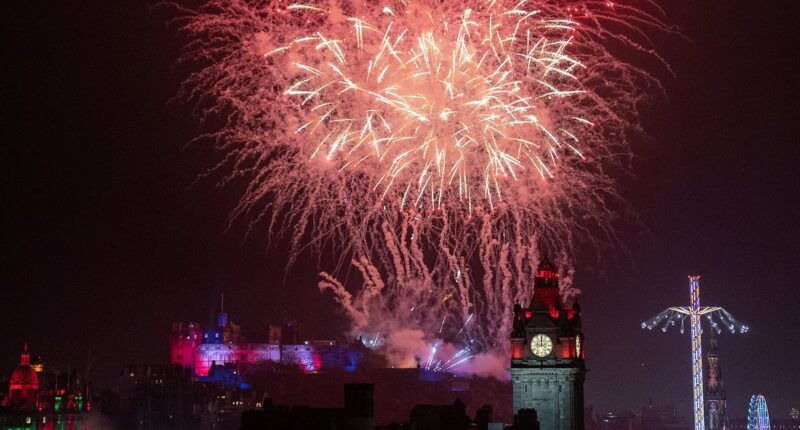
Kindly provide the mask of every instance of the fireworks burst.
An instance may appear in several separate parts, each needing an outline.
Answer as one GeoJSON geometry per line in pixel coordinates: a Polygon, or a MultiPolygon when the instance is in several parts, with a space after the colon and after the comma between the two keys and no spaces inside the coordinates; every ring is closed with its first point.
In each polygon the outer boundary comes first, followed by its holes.
{"type": "MultiPolygon", "coordinates": [[[[584,134],[572,126],[591,127],[591,121],[581,117],[560,117],[554,122],[546,105],[555,99],[580,95],[584,90],[558,88],[562,81],[575,82],[574,72],[584,65],[566,53],[575,20],[538,18],[538,10],[514,9],[499,13],[486,23],[477,23],[470,8],[452,23],[427,11],[407,10],[417,20],[429,21],[417,35],[405,28],[393,29],[394,13],[388,6],[382,9],[388,23],[375,24],[353,17],[346,19],[353,24],[354,54],[347,58],[344,39],[330,39],[321,33],[299,38],[264,55],[297,55],[309,64],[292,61],[291,65],[302,75],[283,94],[299,96],[301,105],[307,105],[306,120],[295,131],[314,143],[310,159],[334,160],[339,170],[379,172],[374,188],[384,197],[391,192],[400,196],[399,206],[439,208],[452,197],[467,203],[467,211],[472,211],[473,200],[493,208],[495,201],[503,200],[503,185],[511,184],[527,189],[552,176],[564,149],[581,158],[576,135],[584,134]]],[[[295,4],[288,7],[325,13],[322,9],[295,4]]]]}
{"type": "Polygon", "coordinates": [[[540,257],[539,243],[545,243],[566,268],[576,232],[588,238],[609,236],[617,197],[613,175],[623,170],[628,151],[627,134],[638,129],[638,109],[658,82],[647,73],[615,57],[606,46],[625,52],[643,52],[656,58],[642,26],[668,30],[656,5],[645,1],[642,7],[595,1],[522,0],[408,1],[365,2],[344,0],[288,2],[281,0],[206,0],[198,9],[182,9],[181,28],[188,42],[182,61],[201,67],[184,82],[183,98],[196,103],[207,123],[224,123],[209,134],[224,156],[214,170],[226,172],[224,182],[243,175],[250,183],[231,219],[267,220],[271,236],[290,235],[295,255],[305,247],[340,250],[341,258],[333,274],[350,260],[363,279],[364,288],[352,294],[335,277],[324,272],[320,288],[331,289],[353,321],[353,332],[390,332],[399,328],[417,328],[437,339],[470,339],[471,344],[439,364],[445,367],[508,336],[512,302],[529,300],[532,275],[540,257]]]}

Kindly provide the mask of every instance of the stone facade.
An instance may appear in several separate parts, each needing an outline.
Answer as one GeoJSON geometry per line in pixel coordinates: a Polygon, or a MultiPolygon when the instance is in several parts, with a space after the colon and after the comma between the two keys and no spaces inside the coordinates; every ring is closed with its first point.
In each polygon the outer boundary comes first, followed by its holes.
{"type": "Polygon", "coordinates": [[[512,370],[512,376],[514,407],[515,412],[521,409],[536,409],[539,419],[541,429],[583,429],[583,383],[584,373],[583,369],[571,368],[519,368],[512,370]]]}

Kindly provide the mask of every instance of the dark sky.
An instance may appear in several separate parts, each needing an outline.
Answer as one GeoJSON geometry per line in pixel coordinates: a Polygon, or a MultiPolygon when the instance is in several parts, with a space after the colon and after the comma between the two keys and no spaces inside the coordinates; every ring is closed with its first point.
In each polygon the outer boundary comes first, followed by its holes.
{"type": "MultiPolygon", "coordinates": [[[[222,290],[233,319],[253,328],[291,315],[317,335],[333,335],[343,324],[330,297],[318,294],[316,271],[298,265],[283,282],[284,251],[268,251],[260,234],[245,238],[241,225],[226,231],[226,216],[237,198],[237,187],[217,188],[212,180],[192,185],[194,178],[214,161],[214,152],[203,146],[185,146],[198,130],[186,108],[170,103],[182,74],[172,66],[179,46],[164,23],[165,15],[133,0],[95,2],[7,2],[3,2],[3,125],[0,158],[3,257],[0,261],[0,375],[11,373],[24,340],[53,367],[85,367],[91,353],[95,379],[105,381],[125,363],[166,362],[169,325],[178,320],[208,321],[222,290]]],[[[800,292],[800,267],[798,110],[797,45],[791,42],[798,16],[794,1],[746,2],[742,1],[668,1],[669,20],[681,27],[690,41],[666,37],[659,46],[678,76],[665,82],[670,101],[658,104],[645,123],[654,141],[637,146],[636,180],[626,182],[624,192],[640,216],[645,228],[620,227],[627,252],[606,256],[604,266],[578,265],[587,339],[587,401],[605,410],[671,401],[688,415],[691,395],[688,335],[641,331],[638,323],[665,307],[688,302],[687,273],[702,273],[703,302],[723,306],[752,327],[748,335],[726,335],[719,341],[731,415],[745,416],[749,394],[764,393],[773,416],[785,416],[789,406],[800,407],[800,292]]]]}

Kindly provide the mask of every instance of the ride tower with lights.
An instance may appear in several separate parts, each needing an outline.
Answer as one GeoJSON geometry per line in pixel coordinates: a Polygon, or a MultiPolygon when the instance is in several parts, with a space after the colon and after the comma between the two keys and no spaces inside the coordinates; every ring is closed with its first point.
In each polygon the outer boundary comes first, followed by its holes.
{"type": "Polygon", "coordinates": [[[688,316],[690,323],[692,341],[691,347],[693,399],[694,425],[694,430],[705,430],[704,391],[703,383],[702,324],[703,316],[707,319],[711,327],[717,334],[721,333],[720,323],[726,327],[731,333],[739,332],[744,333],[749,330],[748,326],[737,321],[728,311],[718,306],[700,306],[700,294],[699,275],[689,275],[690,289],[690,306],[670,307],[641,324],[642,328],[650,330],[663,323],[661,328],[664,333],[669,327],[675,326],[678,321],[681,325],[680,333],[684,333],[685,321],[688,316]],[[720,322],[715,321],[714,315],[720,322]]]}
{"type": "Polygon", "coordinates": [[[585,377],[584,342],[579,304],[575,303],[570,307],[562,302],[559,290],[559,277],[556,267],[545,258],[538,268],[534,281],[534,293],[529,307],[524,308],[517,303],[514,308],[514,319],[511,337],[511,369],[513,400],[513,412],[516,417],[524,409],[535,409],[541,429],[556,430],[584,430],[583,386],[585,377]]]}

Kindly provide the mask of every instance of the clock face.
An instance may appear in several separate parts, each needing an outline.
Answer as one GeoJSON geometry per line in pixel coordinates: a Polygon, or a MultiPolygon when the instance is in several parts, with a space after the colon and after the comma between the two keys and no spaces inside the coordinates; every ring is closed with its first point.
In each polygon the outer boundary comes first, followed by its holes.
{"type": "Polygon", "coordinates": [[[552,341],[549,336],[542,334],[537,334],[531,341],[531,350],[534,355],[541,358],[546,356],[550,354],[553,348],[552,341]]]}
{"type": "Polygon", "coordinates": [[[576,354],[579,359],[581,356],[581,340],[580,336],[577,336],[575,341],[576,343],[576,354]]]}

